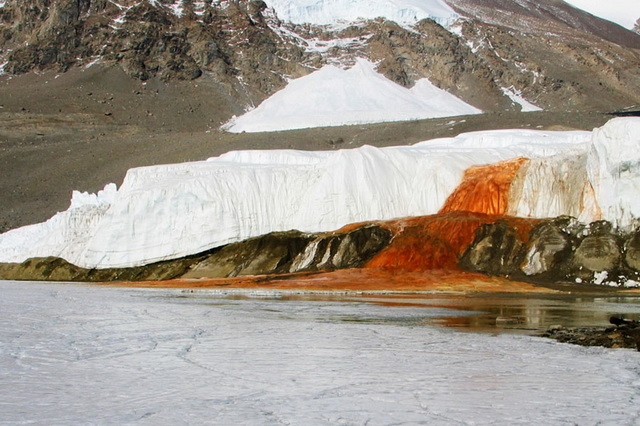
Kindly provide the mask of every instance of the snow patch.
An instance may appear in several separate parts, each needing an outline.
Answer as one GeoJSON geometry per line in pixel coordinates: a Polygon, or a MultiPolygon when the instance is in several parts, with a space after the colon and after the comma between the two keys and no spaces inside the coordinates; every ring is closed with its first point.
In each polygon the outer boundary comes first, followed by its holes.
{"type": "Polygon", "coordinates": [[[178,17],[181,17],[184,9],[183,0],[178,0],[168,5],[169,9],[173,12],[172,13],[178,17]]]}
{"type": "Polygon", "coordinates": [[[581,9],[596,16],[616,23],[628,29],[633,29],[636,21],[640,16],[640,2],[637,0],[618,0],[610,2],[606,2],[601,0],[566,0],[566,2],[577,8],[581,9]]]}
{"type": "Polygon", "coordinates": [[[91,61],[84,66],[84,69],[88,69],[96,65],[102,61],[102,57],[101,56],[97,56],[99,57],[96,57],[91,61]]]}
{"type": "Polygon", "coordinates": [[[521,91],[517,90],[512,86],[508,88],[501,88],[503,93],[507,96],[516,104],[521,105],[521,112],[529,112],[542,111],[542,108],[540,108],[527,101],[522,95],[521,91]]]}
{"type": "Polygon", "coordinates": [[[600,271],[602,272],[598,272],[594,273],[594,275],[593,284],[600,285],[607,284],[605,285],[611,286],[611,283],[607,282],[606,281],[608,277],[608,272],[606,271],[600,271]]]}
{"type": "Polygon", "coordinates": [[[442,24],[447,24],[459,17],[443,0],[378,0],[373,2],[365,0],[266,0],[267,5],[273,8],[280,19],[298,24],[306,23],[320,25],[329,25],[366,19],[382,18],[402,24],[411,25],[423,19],[430,18],[442,24]]]}
{"type": "Polygon", "coordinates": [[[356,65],[346,71],[334,65],[328,65],[304,77],[290,81],[284,89],[274,94],[255,109],[226,123],[222,128],[233,133],[275,131],[306,128],[421,119],[482,113],[481,111],[447,92],[434,86],[426,79],[419,80],[412,89],[408,89],[393,82],[377,72],[373,63],[363,59],[356,59],[356,65]]]}

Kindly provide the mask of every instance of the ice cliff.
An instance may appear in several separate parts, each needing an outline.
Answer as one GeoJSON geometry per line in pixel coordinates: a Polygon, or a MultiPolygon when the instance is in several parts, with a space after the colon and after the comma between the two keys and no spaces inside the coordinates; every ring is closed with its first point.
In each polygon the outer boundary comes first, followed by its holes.
{"type": "Polygon", "coordinates": [[[637,197],[640,178],[640,118],[619,118],[592,132],[561,132],[518,130],[477,132],[400,147],[376,148],[369,146],[348,150],[313,152],[285,150],[232,152],[206,161],[138,168],[129,171],[117,193],[112,185],[96,197],[75,195],[71,207],[46,222],[17,229],[0,235],[0,262],[19,262],[31,257],[58,256],[85,268],[128,267],[187,255],[274,231],[298,230],[306,232],[330,231],[350,223],[437,213],[460,185],[468,168],[518,158],[530,159],[508,176],[515,176],[509,195],[503,208],[527,216],[546,217],[559,214],[573,214],[586,221],[604,218],[624,227],[631,226],[640,213],[640,202],[637,197]]]}

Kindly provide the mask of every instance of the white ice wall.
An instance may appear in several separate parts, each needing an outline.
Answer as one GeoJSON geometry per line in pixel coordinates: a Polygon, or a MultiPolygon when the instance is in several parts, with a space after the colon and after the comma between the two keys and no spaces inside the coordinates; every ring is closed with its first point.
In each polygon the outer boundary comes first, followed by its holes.
{"type": "Polygon", "coordinates": [[[628,228],[633,225],[640,216],[640,118],[616,118],[601,128],[594,130],[587,168],[603,218],[612,221],[614,225],[628,228]]]}
{"type": "Polygon", "coordinates": [[[233,152],[206,161],[138,168],[129,171],[122,186],[107,203],[97,208],[92,198],[82,205],[77,196],[71,208],[48,222],[14,230],[0,236],[0,261],[22,261],[30,257],[49,255],[63,257],[75,264],[86,267],[128,267],[196,253],[210,248],[275,231],[295,229],[311,232],[333,230],[350,223],[436,213],[459,183],[465,170],[472,165],[486,164],[520,156],[535,157],[554,155],[569,150],[586,153],[590,132],[549,132],[518,130],[479,132],[425,142],[412,146],[377,148],[366,146],[357,149],[321,152],[307,152],[286,150],[233,152]]]}

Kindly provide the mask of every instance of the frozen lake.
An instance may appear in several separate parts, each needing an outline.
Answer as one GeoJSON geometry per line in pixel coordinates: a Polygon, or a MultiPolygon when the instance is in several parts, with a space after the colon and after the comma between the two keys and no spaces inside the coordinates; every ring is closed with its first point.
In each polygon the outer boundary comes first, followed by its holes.
{"type": "MultiPolygon", "coordinates": [[[[457,302],[442,297],[391,306],[377,297],[330,299],[225,296],[206,291],[152,290],[74,285],[0,282],[0,424],[292,424],[296,425],[349,424],[581,424],[638,424],[640,420],[640,353],[634,351],[576,347],[521,334],[464,332],[432,325],[443,322],[451,326],[475,325],[486,327],[491,321],[531,329],[555,319],[535,299],[507,302],[504,311],[488,300],[457,302]],[[472,315],[477,308],[486,310],[483,315],[472,315]],[[453,306],[469,312],[454,311],[453,306]]],[[[623,301],[588,300],[575,302],[576,318],[589,318],[597,322],[619,303],[621,311],[637,314],[637,305],[623,301]],[[587,314],[595,305],[601,306],[597,315],[587,314]]],[[[571,308],[564,301],[549,301],[561,311],[571,308]]]]}

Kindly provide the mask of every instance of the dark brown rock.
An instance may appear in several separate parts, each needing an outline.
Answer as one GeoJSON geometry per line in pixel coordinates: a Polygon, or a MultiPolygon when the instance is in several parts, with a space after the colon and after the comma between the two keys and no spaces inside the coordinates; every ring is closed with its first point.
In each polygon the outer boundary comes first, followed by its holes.
{"type": "Polygon", "coordinates": [[[492,224],[483,225],[476,230],[476,235],[473,242],[462,256],[460,262],[460,266],[464,269],[476,272],[482,272],[491,275],[510,275],[518,272],[520,264],[522,260],[523,248],[523,244],[518,237],[517,230],[513,227],[509,226],[505,221],[500,220],[492,224]]]}
{"type": "Polygon", "coordinates": [[[269,273],[281,273],[288,272],[290,266],[296,256],[313,240],[313,236],[296,231],[290,231],[270,234],[227,245],[193,266],[186,276],[188,278],[215,277],[232,277],[246,275],[255,275],[269,273]]]}
{"type": "Polygon", "coordinates": [[[640,230],[635,230],[626,240],[624,244],[624,260],[627,267],[637,272],[640,272],[640,230]]]}
{"type": "Polygon", "coordinates": [[[79,268],[63,259],[53,257],[29,259],[19,264],[0,264],[0,279],[17,280],[83,281],[90,282],[166,280],[176,278],[226,277],[340,269],[361,267],[390,242],[391,232],[378,226],[372,225],[360,227],[345,233],[307,234],[295,231],[273,233],[232,244],[203,253],[179,259],[171,260],[133,268],[90,269],[79,268]]]}
{"type": "Polygon", "coordinates": [[[570,235],[566,230],[567,226],[571,222],[576,220],[571,218],[560,218],[555,220],[542,222],[533,229],[530,235],[529,241],[526,245],[524,258],[521,267],[522,272],[526,275],[531,276],[546,274],[553,274],[557,276],[560,269],[571,258],[572,252],[572,239],[570,235]]]}
{"type": "Polygon", "coordinates": [[[54,257],[36,258],[29,259],[19,264],[0,264],[0,279],[12,280],[51,281],[107,282],[114,281],[132,281],[165,280],[177,278],[184,274],[192,263],[196,262],[197,258],[192,257],[156,263],[140,267],[132,268],[86,269],[72,264],[63,259],[54,257]]]}
{"type": "Polygon", "coordinates": [[[554,327],[541,334],[541,337],[545,337],[554,339],[560,342],[574,344],[582,346],[598,346],[610,348],[628,348],[640,351],[640,329],[637,322],[620,319],[619,323],[612,321],[613,327],[588,327],[574,328],[554,327]]]}
{"type": "Polygon", "coordinates": [[[573,269],[581,271],[597,272],[602,271],[610,271],[619,267],[621,259],[621,248],[617,237],[611,233],[612,226],[609,222],[603,221],[591,223],[589,228],[590,234],[582,240],[576,249],[572,261],[573,269]]]}
{"type": "Polygon", "coordinates": [[[510,228],[500,221],[480,227],[477,231],[475,239],[460,259],[459,266],[466,270],[494,275],[502,275],[539,284],[549,284],[563,282],[583,284],[604,284],[612,286],[635,287],[640,280],[640,273],[634,268],[638,266],[638,246],[640,238],[636,233],[624,237],[606,221],[596,221],[585,227],[572,217],[560,217],[555,219],[542,221],[532,229],[528,236],[519,236],[515,229],[510,228]]]}
{"type": "Polygon", "coordinates": [[[269,234],[228,245],[193,266],[184,278],[217,277],[231,277],[247,275],[255,275],[342,269],[361,266],[387,245],[392,237],[390,232],[377,226],[363,226],[347,233],[307,234],[296,231],[269,234]]]}

